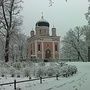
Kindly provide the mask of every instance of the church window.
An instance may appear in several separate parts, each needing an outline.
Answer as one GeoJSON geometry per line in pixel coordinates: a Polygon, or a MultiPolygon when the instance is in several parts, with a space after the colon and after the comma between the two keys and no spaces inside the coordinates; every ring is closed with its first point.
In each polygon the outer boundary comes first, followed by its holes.
{"type": "Polygon", "coordinates": [[[41,28],[40,30],[40,35],[41,33],[41,28]]]}
{"type": "Polygon", "coordinates": [[[56,44],[55,47],[55,51],[58,51],[58,48],[56,44]]]}
{"type": "Polygon", "coordinates": [[[32,49],[32,45],[31,43],[31,47],[32,49]]]}
{"type": "Polygon", "coordinates": [[[31,51],[31,56],[32,54],[32,49],[31,51]]]}
{"type": "Polygon", "coordinates": [[[47,44],[47,47],[49,47],[49,44],[47,44]]]}
{"type": "Polygon", "coordinates": [[[40,51],[40,44],[38,44],[38,51],[40,51]]]}

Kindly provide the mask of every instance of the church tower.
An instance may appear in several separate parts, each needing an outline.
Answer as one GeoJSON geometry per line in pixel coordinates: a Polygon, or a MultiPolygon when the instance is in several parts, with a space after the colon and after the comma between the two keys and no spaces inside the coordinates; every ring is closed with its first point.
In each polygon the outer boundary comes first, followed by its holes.
{"type": "Polygon", "coordinates": [[[39,36],[49,36],[49,23],[45,20],[43,16],[42,15],[41,20],[39,20],[36,24],[36,35],[39,36]]]}
{"type": "Polygon", "coordinates": [[[50,26],[49,22],[44,19],[43,14],[40,20],[36,22],[35,26],[35,30],[33,30],[31,31],[31,35],[29,39],[28,40],[28,59],[29,57],[32,61],[32,58],[36,58],[37,60],[52,61],[58,59],[59,59],[60,55],[59,57],[60,43],[60,36],[57,36],[56,33],[56,29],[54,26],[52,29],[52,35],[49,34],[49,30],[50,26]]]}

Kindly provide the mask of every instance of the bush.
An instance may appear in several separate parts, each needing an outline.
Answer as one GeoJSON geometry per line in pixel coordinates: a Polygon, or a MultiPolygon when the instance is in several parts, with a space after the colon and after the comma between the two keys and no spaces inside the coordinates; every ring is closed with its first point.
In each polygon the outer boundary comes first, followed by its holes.
{"type": "Polygon", "coordinates": [[[55,72],[54,68],[50,67],[49,67],[46,72],[47,72],[48,77],[49,76],[53,76],[55,73],[55,72]]]}
{"type": "Polygon", "coordinates": [[[44,70],[42,68],[38,68],[36,72],[36,77],[39,77],[44,76],[44,70]]]}
{"type": "Polygon", "coordinates": [[[73,76],[71,75],[76,74],[77,70],[76,66],[68,65],[62,67],[60,72],[61,76],[68,77],[69,76],[73,76]]]}
{"type": "Polygon", "coordinates": [[[23,69],[24,73],[25,78],[26,77],[29,77],[30,75],[30,67],[27,67],[23,69]]]}
{"type": "Polygon", "coordinates": [[[60,67],[65,66],[67,64],[64,62],[60,62],[58,63],[60,67]]]}
{"type": "Polygon", "coordinates": [[[4,77],[4,74],[0,75],[3,77],[4,77]]]}
{"type": "Polygon", "coordinates": [[[22,69],[21,68],[21,63],[19,62],[15,62],[13,65],[13,67],[17,69],[18,70],[22,69]]]}
{"type": "Polygon", "coordinates": [[[15,73],[18,78],[20,77],[21,73],[19,70],[16,70],[15,73]]]}
{"type": "Polygon", "coordinates": [[[11,73],[11,77],[14,77],[16,75],[12,74],[11,73]]]}
{"type": "Polygon", "coordinates": [[[76,66],[69,65],[68,69],[70,74],[72,74],[70,75],[76,74],[77,70],[76,66]]]}
{"type": "Polygon", "coordinates": [[[37,65],[41,66],[45,66],[45,62],[39,62],[39,64],[37,65]]]}
{"type": "Polygon", "coordinates": [[[11,67],[10,67],[9,71],[10,70],[9,74],[10,72],[12,78],[13,77],[15,76],[15,70],[16,72],[15,68],[11,67]]]}
{"type": "Polygon", "coordinates": [[[8,69],[3,67],[0,68],[0,73],[2,77],[3,77],[8,74],[8,69]]]}
{"type": "Polygon", "coordinates": [[[20,75],[17,75],[17,78],[20,78],[20,75]]]}

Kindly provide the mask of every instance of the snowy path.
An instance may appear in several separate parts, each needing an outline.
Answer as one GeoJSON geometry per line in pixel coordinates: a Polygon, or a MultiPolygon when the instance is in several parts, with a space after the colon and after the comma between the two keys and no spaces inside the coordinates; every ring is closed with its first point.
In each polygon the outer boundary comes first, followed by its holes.
{"type": "MultiPolygon", "coordinates": [[[[56,78],[52,78],[43,80],[43,82],[41,85],[39,81],[33,81],[31,82],[18,84],[17,87],[23,88],[20,90],[90,90],[90,63],[85,63],[79,62],[81,63],[76,62],[74,63],[69,63],[72,64],[76,65],[78,69],[78,73],[72,77],[66,78],[59,78],[59,80],[56,80],[56,78]]],[[[0,90],[14,90],[13,87],[13,85],[8,85],[10,86],[4,86],[0,87],[0,90]]]]}
{"type": "MultiPolygon", "coordinates": [[[[36,84],[34,83],[35,84],[30,87],[24,87],[23,90],[86,90],[84,89],[83,89],[82,88],[86,82],[87,80],[87,78],[85,77],[87,77],[85,73],[83,76],[76,77],[76,76],[73,78],[64,78],[66,79],[63,78],[58,80],[58,81],[54,79],[44,81],[43,84],[36,84]],[[81,88],[81,89],[80,89],[80,88],[81,88]]],[[[89,90],[88,88],[87,90],[89,90]]],[[[30,84],[29,83],[29,85],[30,85],[30,84]]]]}

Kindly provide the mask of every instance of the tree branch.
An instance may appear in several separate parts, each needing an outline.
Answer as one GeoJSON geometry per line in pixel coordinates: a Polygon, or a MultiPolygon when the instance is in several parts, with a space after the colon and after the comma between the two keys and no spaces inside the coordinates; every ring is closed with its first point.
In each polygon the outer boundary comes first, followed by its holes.
{"type": "Polygon", "coordinates": [[[1,0],[1,5],[3,12],[4,19],[7,27],[8,29],[8,21],[7,21],[5,12],[4,7],[4,2],[5,1],[1,0]]]}
{"type": "Polygon", "coordinates": [[[12,14],[14,2],[14,0],[12,0],[11,3],[10,12],[9,10],[10,18],[9,26],[11,29],[12,19],[12,14]]]}
{"type": "Polygon", "coordinates": [[[2,23],[5,29],[7,29],[6,26],[6,24],[1,20],[0,19],[0,23],[2,23]]]}
{"type": "Polygon", "coordinates": [[[1,34],[5,37],[7,36],[2,32],[0,31],[1,34]]]}

